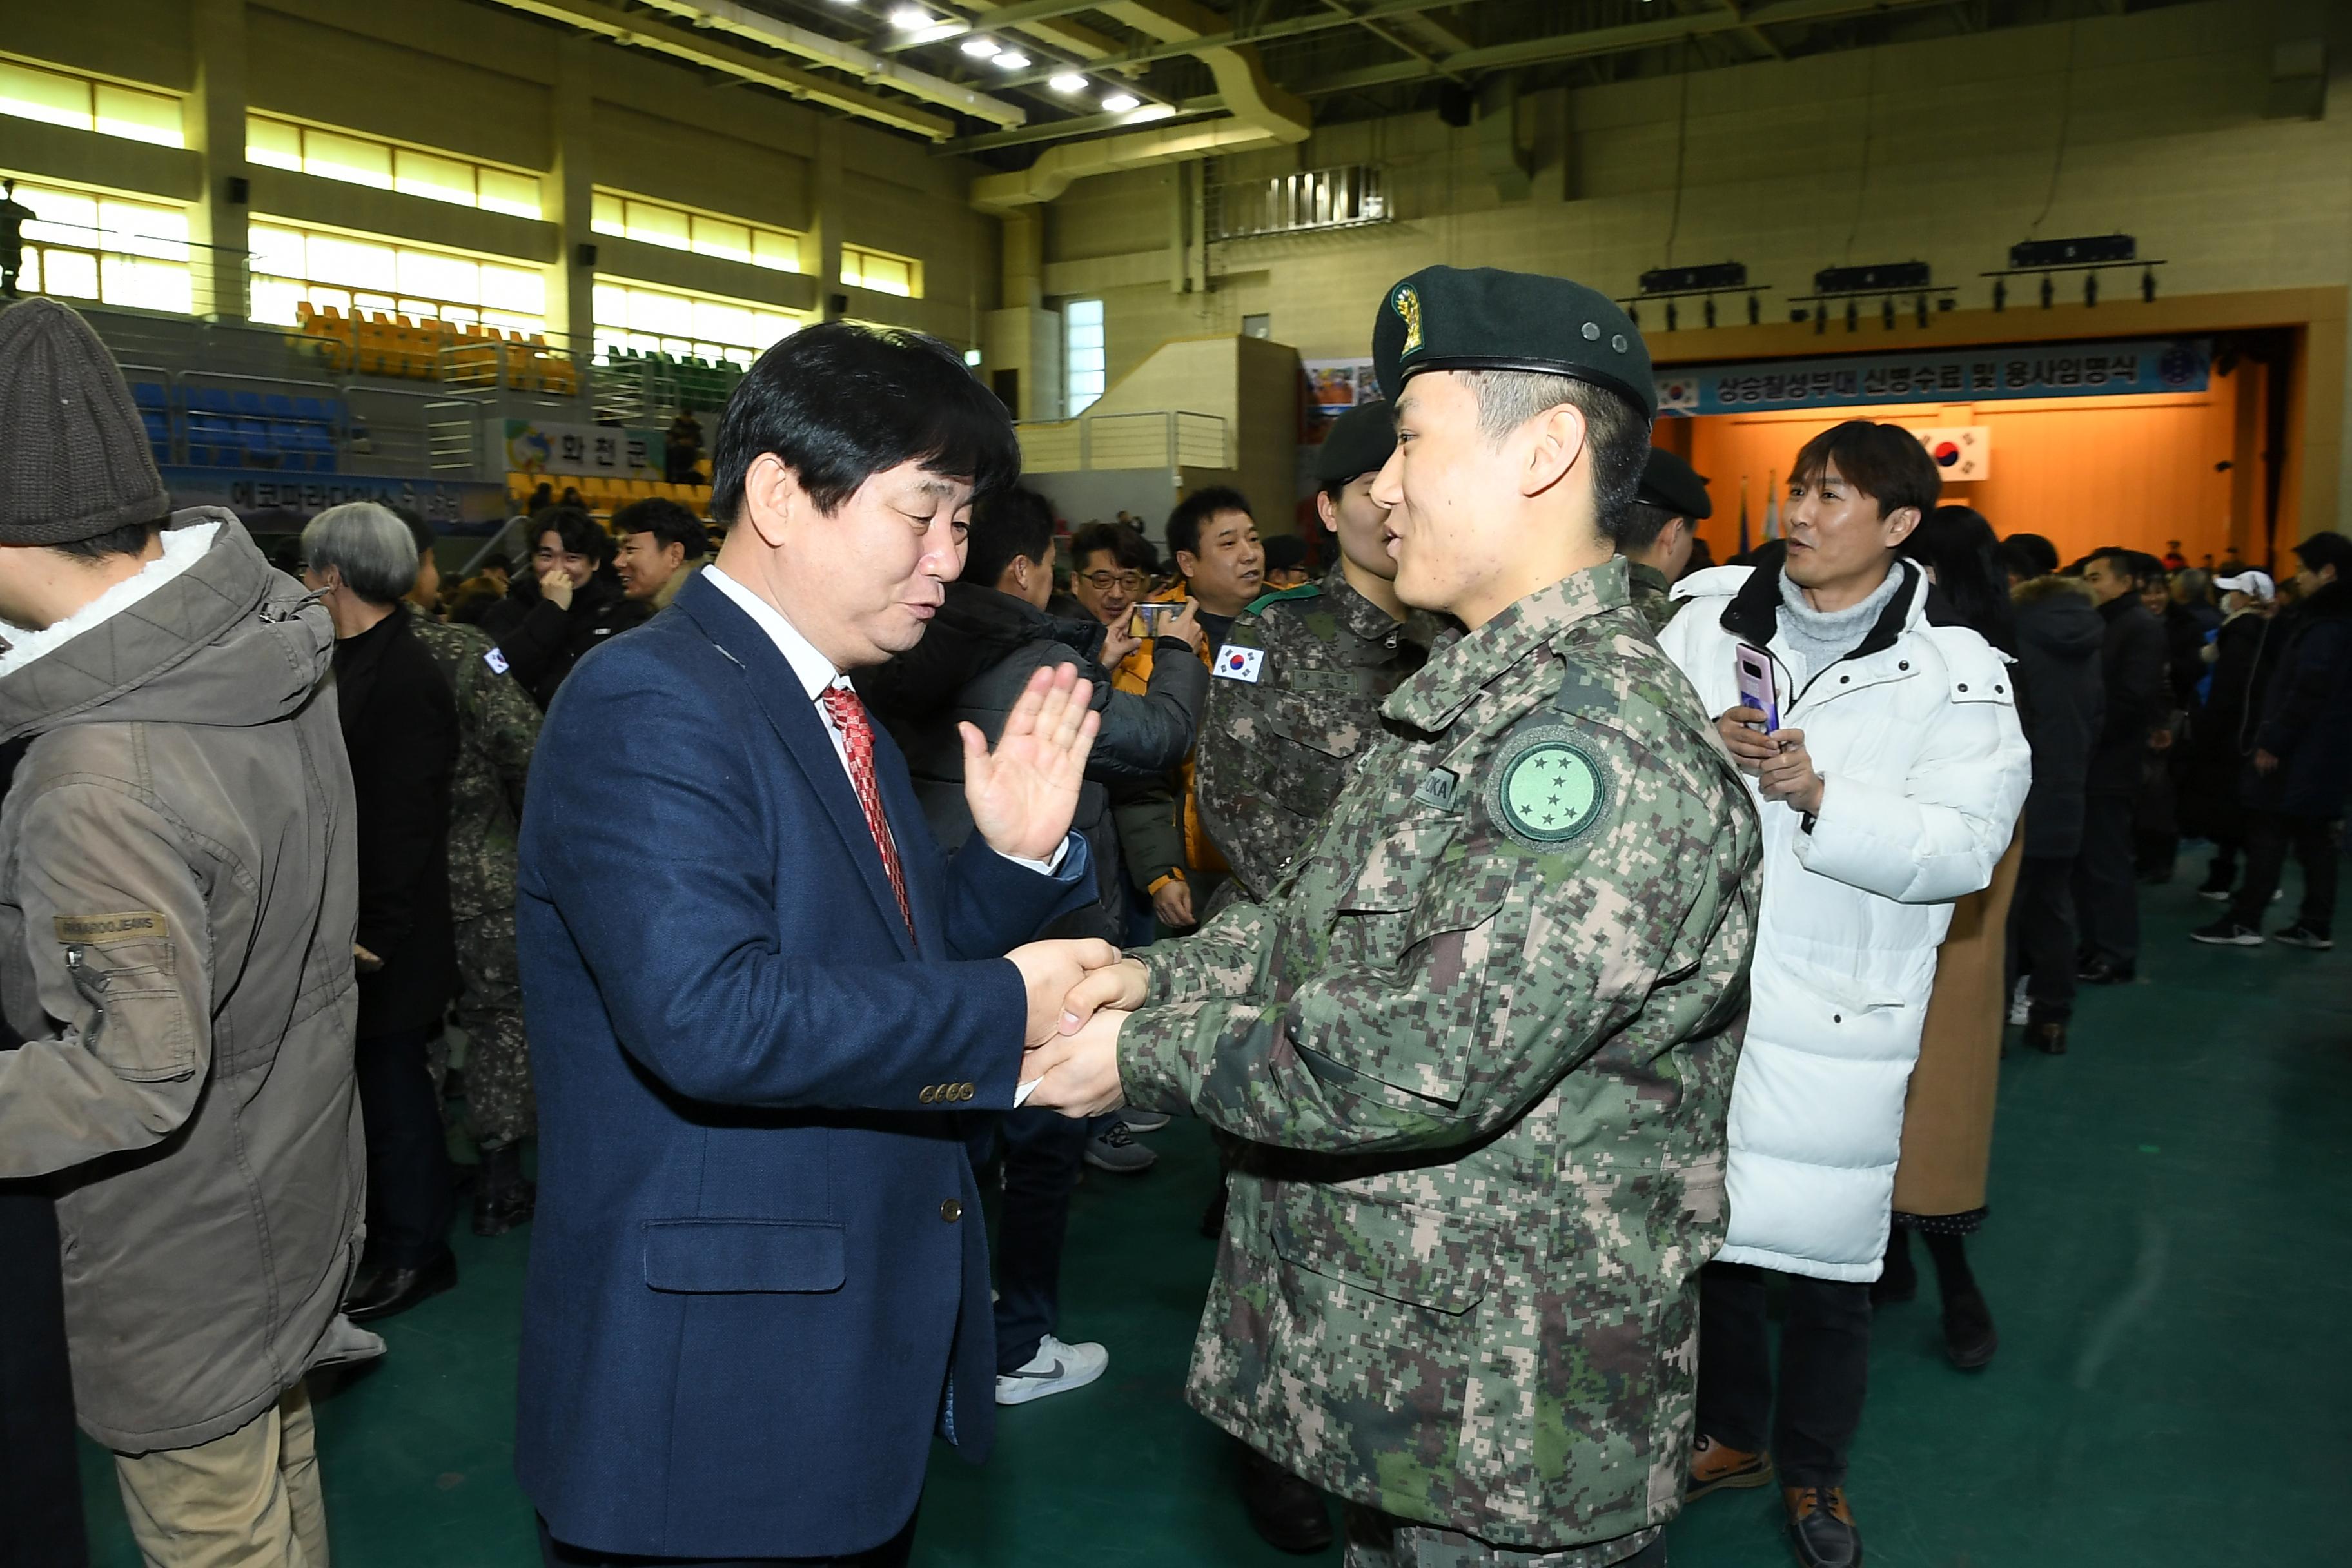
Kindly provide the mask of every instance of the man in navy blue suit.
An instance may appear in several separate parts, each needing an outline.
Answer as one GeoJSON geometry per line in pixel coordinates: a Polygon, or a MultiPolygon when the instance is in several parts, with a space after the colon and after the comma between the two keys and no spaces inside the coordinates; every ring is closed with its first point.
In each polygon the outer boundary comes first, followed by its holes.
{"type": "Polygon", "coordinates": [[[977,834],[951,858],[932,840],[898,750],[865,716],[845,674],[915,646],[960,568],[972,500],[1013,479],[1019,455],[1005,411],[943,343],[914,334],[829,324],[806,330],[765,353],[730,401],[715,447],[713,511],[730,529],[717,559],[653,622],[583,659],[551,709],[533,762],[520,856],[518,936],[540,1110],[540,1191],[520,1346],[518,1466],[549,1563],[904,1563],[934,1430],[976,1461],[992,1436],[994,1353],[979,1198],[952,1111],[1011,1108],[1024,1047],[1051,1034],[1071,985],[1118,954],[1105,942],[1018,942],[1093,895],[1085,842],[1067,832],[1097,720],[1071,666],[1038,672],[992,750],[967,725],[965,778],[977,834]]]}

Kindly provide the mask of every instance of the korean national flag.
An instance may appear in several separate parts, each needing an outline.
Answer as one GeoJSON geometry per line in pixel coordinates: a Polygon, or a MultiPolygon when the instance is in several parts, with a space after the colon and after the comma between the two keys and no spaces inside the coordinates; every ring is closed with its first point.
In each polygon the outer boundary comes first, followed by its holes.
{"type": "Polygon", "coordinates": [[[1265,654],[1263,649],[1226,645],[1220,647],[1213,667],[1213,674],[1218,678],[1255,683],[1260,680],[1265,654]]]}

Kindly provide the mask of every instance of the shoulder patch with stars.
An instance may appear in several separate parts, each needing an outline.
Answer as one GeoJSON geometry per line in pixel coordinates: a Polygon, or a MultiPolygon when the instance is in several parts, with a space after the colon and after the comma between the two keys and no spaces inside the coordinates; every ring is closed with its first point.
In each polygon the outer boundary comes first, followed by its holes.
{"type": "Polygon", "coordinates": [[[1545,722],[1522,729],[1509,738],[1490,773],[1486,802],[1489,816],[1511,837],[1532,847],[1549,849],[1575,842],[1605,819],[1612,807],[1606,773],[1591,752],[1591,734],[1563,723],[1545,722]]]}

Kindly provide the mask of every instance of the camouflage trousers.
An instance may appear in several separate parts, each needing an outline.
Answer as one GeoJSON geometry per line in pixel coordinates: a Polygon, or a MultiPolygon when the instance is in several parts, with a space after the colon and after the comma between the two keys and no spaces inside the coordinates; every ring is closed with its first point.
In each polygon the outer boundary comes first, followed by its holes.
{"type": "Polygon", "coordinates": [[[509,907],[457,921],[456,938],[463,992],[456,1006],[457,1018],[467,1036],[466,1090],[471,1135],[482,1149],[500,1147],[530,1135],[535,1129],[535,1106],[521,1008],[514,910],[509,907]]]}
{"type": "Polygon", "coordinates": [[[1664,1568],[1666,1560],[1662,1527],[1653,1527],[1614,1540],[1549,1552],[1496,1545],[1457,1531],[1396,1518],[1357,1503],[1343,1504],[1344,1568],[1664,1568]]]}

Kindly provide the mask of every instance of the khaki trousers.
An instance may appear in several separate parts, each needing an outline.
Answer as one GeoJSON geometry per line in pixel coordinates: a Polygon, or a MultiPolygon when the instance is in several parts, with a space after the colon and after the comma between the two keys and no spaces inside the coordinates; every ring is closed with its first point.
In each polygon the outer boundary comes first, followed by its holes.
{"type": "Polygon", "coordinates": [[[310,1399],[299,1382],[272,1407],[236,1432],[197,1447],[115,1457],[118,1479],[130,1525],[147,1568],[330,1568],[329,1547],[310,1399]]]}

